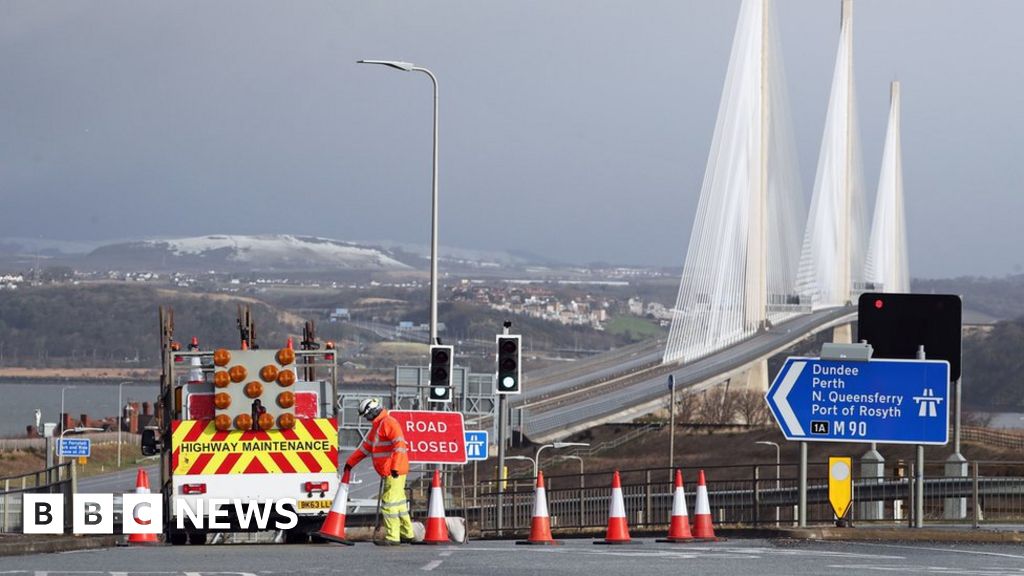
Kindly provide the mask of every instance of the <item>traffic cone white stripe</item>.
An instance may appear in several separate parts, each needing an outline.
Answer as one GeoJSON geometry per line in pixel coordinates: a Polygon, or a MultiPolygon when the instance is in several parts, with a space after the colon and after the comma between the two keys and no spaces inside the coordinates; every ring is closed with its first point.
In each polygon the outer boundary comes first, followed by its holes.
{"type": "Polygon", "coordinates": [[[443,506],[443,494],[440,487],[432,487],[429,503],[428,517],[437,518],[437,517],[444,518],[445,516],[445,512],[443,506]]]}
{"type": "Polygon", "coordinates": [[[610,501],[609,516],[611,518],[617,518],[626,516],[622,491],[621,488],[612,488],[612,496],[610,501]]]}
{"type": "Polygon", "coordinates": [[[673,498],[672,516],[688,516],[688,512],[685,497],[684,489],[680,486],[675,488],[673,498]]]}
{"type": "Polygon", "coordinates": [[[696,497],[696,510],[695,512],[697,516],[704,515],[711,515],[706,485],[701,484],[697,486],[696,497]]]}
{"type": "Polygon", "coordinates": [[[535,508],[533,516],[536,517],[540,516],[547,517],[549,516],[546,501],[546,491],[544,487],[538,487],[536,490],[535,508]]]}

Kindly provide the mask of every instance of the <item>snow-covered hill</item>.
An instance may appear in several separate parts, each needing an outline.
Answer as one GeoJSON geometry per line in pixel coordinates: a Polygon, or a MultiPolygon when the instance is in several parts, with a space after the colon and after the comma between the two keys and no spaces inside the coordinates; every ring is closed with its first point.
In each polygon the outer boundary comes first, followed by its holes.
{"type": "Polygon", "coordinates": [[[122,269],[181,270],[216,270],[220,271],[363,270],[395,271],[412,269],[379,249],[318,237],[286,235],[211,235],[195,237],[136,241],[112,244],[95,249],[84,258],[85,262],[95,267],[122,269]]]}

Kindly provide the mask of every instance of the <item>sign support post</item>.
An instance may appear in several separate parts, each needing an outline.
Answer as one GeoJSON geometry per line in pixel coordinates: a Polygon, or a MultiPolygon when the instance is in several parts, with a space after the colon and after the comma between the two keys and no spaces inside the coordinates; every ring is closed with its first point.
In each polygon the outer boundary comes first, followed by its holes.
{"type": "Polygon", "coordinates": [[[668,386],[670,390],[670,456],[669,461],[670,475],[674,473],[674,445],[675,429],[676,407],[676,391],[674,375],[670,374],[668,377],[668,386]]]}
{"type": "MultiPolygon", "coordinates": [[[[916,446],[916,469],[915,482],[916,486],[914,504],[914,528],[923,528],[924,479],[924,447],[921,443],[916,446]]],[[[923,345],[919,345],[917,351],[916,356],[918,360],[926,360],[926,353],[923,345]]],[[[947,427],[948,425],[948,416],[947,418],[947,427]]]]}
{"type": "Polygon", "coordinates": [[[806,528],[807,524],[806,520],[807,500],[807,473],[808,445],[806,441],[802,441],[800,444],[799,484],[799,499],[798,522],[798,527],[802,528],[806,528]]]}

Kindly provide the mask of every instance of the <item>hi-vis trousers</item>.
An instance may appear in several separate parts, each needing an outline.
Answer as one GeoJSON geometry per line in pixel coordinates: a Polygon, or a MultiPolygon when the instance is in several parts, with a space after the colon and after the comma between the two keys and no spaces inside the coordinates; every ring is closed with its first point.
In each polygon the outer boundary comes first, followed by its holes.
{"type": "Polygon", "coordinates": [[[386,539],[390,541],[400,541],[400,539],[413,539],[413,530],[405,491],[406,475],[401,475],[396,478],[390,476],[384,477],[384,489],[381,498],[381,502],[383,521],[386,533],[386,539]]]}

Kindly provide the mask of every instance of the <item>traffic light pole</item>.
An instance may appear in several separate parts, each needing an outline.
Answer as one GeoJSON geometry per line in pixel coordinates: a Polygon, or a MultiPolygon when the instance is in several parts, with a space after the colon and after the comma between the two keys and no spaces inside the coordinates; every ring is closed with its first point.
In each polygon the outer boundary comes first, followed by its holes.
{"type": "MultiPolygon", "coordinates": [[[[506,394],[498,394],[498,400],[497,409],[498,413],[497,424],[498,428],[497,433],[498,454],[497,483],[497,500],[496,529],[500,537],[503,527],[503,502],[505,459],[506,444],[505,441],[505,434],[506,394]]],[[[503,335],[509,335],[510,322],[506,322],[503,328],[503,335]]]]}

